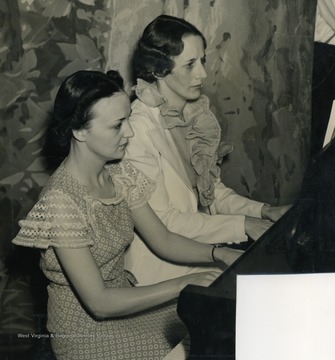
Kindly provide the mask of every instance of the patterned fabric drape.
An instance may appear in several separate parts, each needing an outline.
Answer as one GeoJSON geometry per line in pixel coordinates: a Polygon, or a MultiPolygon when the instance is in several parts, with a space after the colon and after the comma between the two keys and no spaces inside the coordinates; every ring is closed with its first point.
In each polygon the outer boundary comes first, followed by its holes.
{"type": "Polygon", "coordinates": [[[95,69],[99,70],[118,69],[126,80],[126,89],[131,90],[131,77],[130,60],[135,43],[146,25],[159,14],[165,13],[185,18],[196,25],[208,39],[206,92],[222,127],[225,140],[233,142],[236,149],[222,165],[224,181],[242,194],[274,204],[289,202],[296,197],[307,160],[310,116],[310,90],[315,2],[308,0],[287,1],[265,0],[68,0],[5,0],[0,3],[1,34],[0,41],[0,80],[1,84],[0,97],[0,237],[0,258],[9,250],[11,239],[16,235],[18,219],[23,218],[32,206],[48,176],[41,150],[41,145],[45,131],[47,118],[57,89],[64,77],[79,69],[95,69]]]}

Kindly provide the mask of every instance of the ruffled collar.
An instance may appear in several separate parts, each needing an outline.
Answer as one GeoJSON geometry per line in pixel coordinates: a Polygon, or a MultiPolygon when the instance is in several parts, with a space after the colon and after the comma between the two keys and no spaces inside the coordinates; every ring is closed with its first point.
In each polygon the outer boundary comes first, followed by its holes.
{"type": "Polygon", "coordinates": [[[158,107],[160,111],[160,121],[163,128],[170,129],[177,126],[188,127],[185,139],[191,142],[191,163],[197,175],[197,188],[199,196],[199,201],[202,206],[210,206],[214,200],[214,195],[215,183],[220,176],[220,169],[218,165],[222,163],[223,157],[232,151],[232,145],[221,141],[221,129],[219,124],[213,113],[209,109],[209,101],[207,97],[202,95],[197,101],[187,102],[182,112],[169,108],[168,103],[159,92],[155,83],[149,83],[141,79],[137,79],[137,84],[135,87],[135,92],[139,100],[148,106],[153,108],[158,107]]]}
{"type": "Polygon", "coordinates": [[[177,126],[183,127],[187,127],[192,123],[192,119],[199,114],[205,111],[206,104],[204,104],[200,101],[203,97],[196,101],[192,102],[187,102],[184,107],[182,111],[175,109],[171,108],[168,103],[166,99],[159,93],[156,83],[149,83],[141,79],[137,79],[137,84],[134,89],[137,96],[140,100],[148,106],[153,108],[158,107],[162,116],[161,121],[163,128],[167,129],[171,129],[177,126]]]}

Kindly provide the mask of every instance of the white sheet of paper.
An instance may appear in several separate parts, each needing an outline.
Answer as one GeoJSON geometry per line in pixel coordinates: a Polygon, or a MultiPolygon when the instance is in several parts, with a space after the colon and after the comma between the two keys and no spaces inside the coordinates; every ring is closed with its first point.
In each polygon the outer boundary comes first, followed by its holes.
{"type": "Polygon", "coordinates": [[[237,275],[236,340],[236,360],[335,360],[335,273],[326,273],[324,274],[268,275],[237,275]]]}

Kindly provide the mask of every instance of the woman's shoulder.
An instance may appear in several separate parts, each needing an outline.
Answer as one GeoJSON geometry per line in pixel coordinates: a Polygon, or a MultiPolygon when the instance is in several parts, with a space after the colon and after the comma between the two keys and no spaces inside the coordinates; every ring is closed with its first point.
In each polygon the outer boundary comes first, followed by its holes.
{"type": "Polygon", "coordinates": [[[72,196],[63,189],[59,188],[54,188],[50,187],[48,188],[44,188],[40,195],[39,199],[28,214],[27,219],[34,221],[63,221],[66,217],[70,218],[77,217],[83,220],[85,219],[80,208],[72,196]]]}
{"type": "Polygon", "coordinates": [[[139,99],[135,99],[132,104],[132,111],[129,120],[131,126],[134,132],[134,137],[130,139],[129,143],[138,145],[139,142],[143,142],[147,137],[149,132],[158,128],[160,128],[159,115],[159,108],[154,108],[150,107],[143,103],[139,99]]]}
{"type": "Polygon", "coordinates": [[[135,167],[129,162],[123,159],[124,160],[112,164],[106,165],[106,168],[109,173],[114,181],[117,182],[122,190],[123,195],[131,209],[138,207],[144,204],[148,199],[152,193],[155,187],[155,183],[149,178],[140,170],[135,167]]]}
{"type": "Polygon", "coordinates": [[[66,178],[66,174],[65,169],[63,163],[50,175],[50,176],[43,188],[40,197],[44,195],[46,192],[51,191],[57,189],[62,189],[62,185],[64,182],[66,178]]]}
{"type": "Polygon", "coordinates": [[[142,174],[142,172],[135,167],[128,161],[126,159],[122,159],[121,161],[114,162],[106,165],[105,167],[108,172],[112,178],[124,177],[129,179],[132,183],[135,183],[138,176],[138,174],[142,174]]]}
{"type": "MultiPolygon", "coordinates": [[[[18,235],[14,238],[13,243],[17,245],[46,249],[50,246],[68,246],[68,240],[74,239],[80,239],[81,245],[83,238],[87,242],[87,233],[88,225],[84,215],[75,202],[70,196],[60,189],[48,189],[42,193],[38,201],[30,211],[25,219],[19,221],[20,229],[18,235]]],[[[76,245],[80,243],[76,240],[76,245]]]]}
{"type": "Polygon", "coordinates": [[[84,204],[80,203],[85,201],[83,194],[75,183],[72,182],[64,167],[61,165],[50,177],[42,190],[36,203],[27,215],[27,220],[32,221],[63,221],[65,216],[72,217],[77,217],[84,221],[83,208],[84,204]]]}
{"type": "Polygon", "coordinates": [[[138,98],[136,98],[132,101],[131,105],[132,111],[131,117],[135,112],[135,114],[140,113],[155,113],[157,110],[158,112],[158,107],[152,107],[148,105],[142,101],[138,98]]]}
{"type": "Polygon", "coordinates": [[[86,194],[85,188],[74,178],[72,176],[69,172],[65,167],[64,164],[61,164],[50,177],[44,187],[41,193],[40,198],[45,195],[56,192],[67,198],[72,198],[76,202],[80,201],[86,194]]]}
{"type": "Polygon", "coordinates": [[[147,120],[147,122],[151,122],[153,121],[155,122],[158,117],[160,112],[158,107],[151,107],[146,104],[139,99],[137,98],[131,103],[132,112],[130,116],[130,121],[131,121],[139,117],[148,119],[147,120]]]}

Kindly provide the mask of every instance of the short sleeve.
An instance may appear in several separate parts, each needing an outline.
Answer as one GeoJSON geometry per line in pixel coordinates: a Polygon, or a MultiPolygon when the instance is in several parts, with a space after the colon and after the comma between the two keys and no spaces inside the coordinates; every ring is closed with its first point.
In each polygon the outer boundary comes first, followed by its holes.
{"type": "Polygon", "coordinates": [[[45,249],[51,246],[56,247],[78,248],[93,245],[93,240],[89,236],[88,225],[83,214],[75,202],[71,198],[60,191],[55,190],[47,193],[40,199],[28,214],[26,219],[19,222],[20,230],[18,234],[12,242],[17,245],[36,248],[45,249]]]}
{"type": "Polygon", "coordinates": [[[131,210],[142,206],[147,203],[149,199],[155,188],[155,182],[148,177],[142,172],[136,168],[127,161],[123,159],[118,165],[118,170],[114,172],[111,168],[113,180],[117,181],[122,189],[123,195],[128,205],[131,210]]]}

